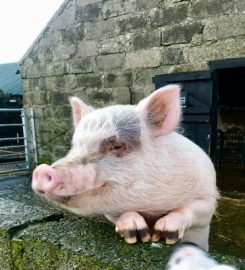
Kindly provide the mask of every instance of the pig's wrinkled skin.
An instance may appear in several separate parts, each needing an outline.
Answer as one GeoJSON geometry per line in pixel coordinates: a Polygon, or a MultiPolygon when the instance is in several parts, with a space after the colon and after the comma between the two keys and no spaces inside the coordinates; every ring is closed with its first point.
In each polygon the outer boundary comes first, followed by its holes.
{"type": "Polygon", "coordinates": [[[207,250],[208,246],[209,225],[215,210],[218,193],[216,186],[216,177],[214,167],[208,156],[195,144],[183,136],[174,131],[178,125],[181,112],[179,95],[180,90],[178,85],[170,85],[159,89],[143,100],[137,106],[129,105],[117,105],[95,110],[84,103],[76,97],[71,98],[70,102],[72,107],[75,130],[73,137],[71,150],[67,155],[50,166],[44,164],[37,167],[33,174],[32,187],[38,193],[42,194],[62,207],[79,215],[102,214],[115,224],[115,229],[129,244],[137,241],[137,235],[145,242],[150,240],[157,241],[162,237],[168,245],[180,241],[192,241],[207,250]],[[154,225],[154,230],[149,233],[148,225],[154,225]]]}

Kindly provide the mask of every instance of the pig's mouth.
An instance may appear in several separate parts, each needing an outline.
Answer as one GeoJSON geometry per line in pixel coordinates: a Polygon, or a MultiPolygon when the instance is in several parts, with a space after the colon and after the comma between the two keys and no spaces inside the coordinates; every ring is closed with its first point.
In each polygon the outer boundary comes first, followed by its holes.
{"type": "Polygon", "coordinates": [[[37,196],[38,194],[39,196],[52,204],[56,204],[61,205],[59,204],[67,205],[72,198],[76,196],[74,195],[67,195],[69,196],[62,195],[56,196],[58,195],[48,194],[44,193],[36,192],[37,196]]]}
{"type": "Polygon", "coordinates": [[[67,204],[74,196],[49,196],[49,199],[56,202],[63,204],[67,204]]]}

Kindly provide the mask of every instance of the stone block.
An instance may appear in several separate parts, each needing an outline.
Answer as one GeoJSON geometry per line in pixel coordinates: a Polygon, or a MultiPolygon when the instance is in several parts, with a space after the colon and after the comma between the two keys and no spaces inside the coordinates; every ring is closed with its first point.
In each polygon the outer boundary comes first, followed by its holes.
{"type": "Polygon", "coordinates": [[[67,26],[65,27],[67,28],[62,29],[59,31],[58,32],[60,41],[66,44],[75,44],[80,41],[84,39],[85,35],[84,24],[75,24],[77,25],[67,26]]]}
{"type": "Polygon", "coordinates": [[[30,93],[24,92],[23,95],[23,101],[25,105],[25,106],[30,107],[32,107],[33,106],[32,101],[32,93],[30,93]]]}
{"type": "Polygon", "coordinates": [[[160,54],[159,49],[151,49],[147,50],[140,50],[132,52],[128,52],[126,55],[126,63],[125,65],[126,69],[144,68],[149,67],[156,67],[160,65],[160,54]]]}
{"type": "Polygon", "coordinates": [[[207,1],[200,0],[196,0],[198,1],[194,1],[191,7],[191,15],[192,17],[196,17],[199,19],[204,18],[208,18],[213,16],[217,16],[221,15],[228,14],[232,13],[234,9],[234,5],[235,1],[225,0],[205,0],[207,1]]]}
{"type": "Polygon", "coordinates": [[[75,11],[75,19],[76,23],[83,22],[95,22],[100,20],[101,16],[101,11],[102,6],[100,2],[96,3],[89,4],[80,8],[77,8],[75,11]]]}
{"type": "Polygon", "coordinates": [[[116,235],[113,226],[102,219],[82,219],[70,218],[69,220],[65,219],[58,222],[49,222],[45,224],[35,225],[24,230],[19,236],[17,241],[13,241],[15,251],[14,258],[14,262],[19,262],[19,266],[23,269],[88,269],[106,269],[110,270],[115,269],[130,269],[134,270],[149,269],[164,269],[171,248],[162,244],[146,244],[128,245],[116,235]]]}
{"type": "Polygon", "coordinates": [[[77,75],[77,88],[98,88],[102,87],[102,76],[100,75],[77,75]]]}
{"type": "Polygon", "coordinates": [[[53,61],[53,57],[52,53],[54,46],[49,46],[51,45],[47,44],[47,47],[39,48],[37,52],[36,53],[36,61],[39,63],[45,63],[53,61]]]}
{"type": "Polygon", "coordinates": [[[69,73],[88,73],[93,71],[95,66],[95,62],[93,57],[88,57],[84,58],[75,58],[68,61],[67,65],[69,73]]]}
{"type": "Polygon", "coordinates": [[[244,55],[245,49],[245,44],[243,39],[238,39],[232,38],[234,39],[229,39],[221,41],[216,43],[210,44],[206,44],[201,46],[186,48],[184,51],[184,53],[189,60],[190,63],[198,69],[207,69],[208,67],[208,61],[219,59],[233,58],[240,57],[244,55]]]}
{"type": "Polygon", "coordinates": [[[155,90],[153,83],[146,85],[134,85],[133,89],[132,90],[132,103],[133,105],[138,104],[140,100],[141,100],[147,96],[155,90]]]}
{"type": "Polygon", "coordinates": [[[212,20],[207,21],[205,26],[204,29],[203,34],[204,40],[221,40],[226,38],[240,36],[245,35],[244,23],[245,23],[243,15],[236,15],[234,14],[230,16],[221,16],[212,20]]]}
{"type": "Polygon", "coordinates": [[[194,35],[202,33],[203,29],[203,25],[202,23],[197,21],[197,22],[188,23],[184,24],[180,24],[169,27],[166,27],[162,32],[162,42],[165,46],[166,45],[181,43],[187,43],[191,42],[194,35]]]}
{"type": "Polygon", "coordinates": [[[138,69],[133,71],[133,80],[134,86],[132,90],[134,91],[135,89],[135,85],[140,86],[146,86],[152,84],[152,79],[156,74],[156,68],[141,68],[143,69],[138,69]]]}
{"type": "MultiPolygon", "coordinates": [[[[48,269],[52,270],[57,269],[65,270],[70,269],[104,269],[111,270],[120,269],[125,270],[130,269],[134,270],[153,269],[165,269],[171,249],[171,247],[166,245],[161,242],[157,243],[138,243],[134,245],[127,245],[115,232],[113,226],[101,217],[93,218],[78,218],[70,216],[58,221],[52,221],[40,224],[35,224],[22,230],[17,237],[12,242],[13,249],[12,256],[14,262],[14,266],[20,269],[48,269]]],[[[231,256],[225,256],[217,253],[213,256],[221,262],[234,265],[239,269],[244,270],[244,259],[238,259],[231,256]]]]}
{"type": "Polygon", "coordinates": [[[68,69],[67,64],[65,62],[59,61],[61,62],[52,62],[47,64],[46,66],[47,72],[47,76],[54,76],[63,75],[67,73],[68,69]]]}
{"type": "Polygon", "coordinates": [[[125,54],[123,53],[119,53],[115,54],[111,54],[99,56],[96,58],[97,64],[98,71],[99,70],[106,71],[114,69],[122,68],[124,64],[125,60],[125,54]]]}
{"type": "Polygon", "coordinates": [[[114,87],[111,89],[113,98],[112,104],[130,104],[131,102],[131,92],[129,88],[130,87],[114,87]]]}
{"type": "Polygon", "coordinates": [[[186,20],[188,15],[188,3],[184,2],[172,7],[165,7],[151,10],[149,14],[150,26],[153,27],[157,27],[175,24],[186,20]]]}
{"type": "Polygon", "coordinates": [[[203,39],[206,41],[214,41],[218,39],[218,26],[214,20],[208,20],[210,21],[206,21],[203,31],[203,39]]]}
{"type": "Polygon", "coordinates": [[[132,45],[134,50],[145,49],[155,47],[160,47],[161,41],[161,34],[159,30],[154,31],[152,30],[150,31],[144,32],[142,31],[138,33],[137,33],[133,36],[132,45]]]}
{"type": "MultiPolygon", "coordinates": [[[[77,87],[77,79],[76,74],[68,74],[64,76],[63,75],[64,83],[64,91],[69,93],[73,92],[71,91],[77,87]]],[[[55,89],[59,90],[58,82],[57,81],[57,86],[58,88],[55,89]]],[[[59,80],[58,76],[57,79],[58,80],[59,80]]]]}
{"type": "Polygon", "coordinates": [[[103,18],[107,19],[112,17],[116,17],[121,15],[134,12],[136,7],[135,4],[135,0],[127,0],[129,1],[121,0],[110,0],[104,2],[102,10],[103,18]]]}
{"type": "Polygon", "coordinates": [[[63,43],[59,43],[53,48],[52,53],[53,58],[52,56],[53,61],[63,61],[67,60],[71,58],[75,55],[76,49],[75,45],[74,44],[70,44],[68,45],[63,43]]]}
{"type": "MultiPolygon", "coordinates": [[[[64,104],[55,106],[54,111],[55,109],[55,115],[60,115],[65,119],[71,118],[72,116],[71,106],[70,105],[68,101],[68,97],[66,95],[65,97],[64,104]]],[[[64,147],[64,145],[60,145],[60,147],[64,147]]]]}
{"type": "Polygon", "coordinates": [[[46,84],[45,78],[47,77],[41,77],[39,78],[35,78],[27,79],[21,82],[23,82],[23,89],[26,91],[36,91],[45,90],[47,89],[46,84]]]}
{"type": "Polygon", "coordinates": [[[43,208],[35,206],[31,206],[24,203],[11,200],[7,199],[0,198],[0,214],[1,212],[0,221],[0,226],[1,230],[5,230],[6,232],[10,233],[10,236],[15,236],[16,232],[20,229],[26,225],[33,224],[38,222],[49,218],[55,220],[59,219],[61,216],[61,214],[54,210],[48,209],[44,210],[43,208]]]}
{"type": "Polygon", "coordinates": [[[223,16],[219,18],[216,22],[218,30],[218,39],[224,39],[224,38],[240,36],[245,35],[245,15],[234,15],[234,14],[230,16],[223,16]]]}
{"type": "Polygon", "coordinates": [[[81,57],[94,56],[97,54],[97,45],[96,41],[90,40],[88,41],[82,41],[78,42],[77,47],[77,57],[81,57]]]}
{"type": "Polygon", "coordinates": [[[67,93],[64,93],[60,91],[59,92],[53,91],[51,91],[51,90],[47,92],[47,101],[49,102],[43,103],[42,104],[50,103],[48,104],[54,104],[55,106],[67,104],[68,102],[68,98],[67,93]]]}
{"type": "Polygon", "coordinates": [[[137,13],[133,15],[135,16],[127,16],[117,21],[117,24],[119,28],[120,34],[124,34],[135,30],[141,29],[143,25],[145,27],[147,24],[147,18],[146,14],[137,14],[137,13]]]}
{"type": "Polygon", "coordinates": [[[110,87],[124,87],[132,85],[132,74],[131,72],[127,72],[125,73],[108,73],[105,78],[105,81],[104,86],[109,88],[110,87]]]}
{"type": "Polygon", "coordinates": [[[38,64],[29,65],[25,67],[26,77],[27,78],[34,78],[44,76],[48,75],[47,74],[46,65],[42,63],[36,63],[38,64]]]}
{"type": "Polygon", "coordinates": [[[22,87],[24,91],[30,91],[31,87],[29,86],[30,80],[31,79],[22,79],[21,82],[22,87]]]}
{"type": "Polygon", "coordinates": [[[23,79],[27,79],[27,74],[26,73],[27,69],[27,65],[23,65],[25,64],[21,65],[20,72],[21,78],[23,79]]]}
{"type": "Polygon", "coordinates": [[[134,34],[125,34],[127,35],[122,35],[108,39],[105,39],[101,41],[99,51],[100,54],[110,54],[128,51],[132,46],[131,47],[132,39],[132,35],[134,34]]]}
{"type": "Polygon", "coordinates": [[[54,31],[48,30],[50,31],[44,32],[42,36],[38,41],[37,45],[38,47],[37,51],[39,52],[40,48],[41,49],[47,50],[47,48],[53,48],[53,46],[56,46],[60,41],[60,36],[59,31],[54,31]]]}
{"type": "Polygon", "coordinates": [[[113,37],[120,34],[120,29],[118,25],[117,24],[117,19],[113,18],[109,19],[111,20],[106,20],[95,23],[86,23],[85,26],[85,39],[90,40],[90,39],[95,40],[93,39],[98,39],[102,38],[103,39],[113,37]]]}
{"type": "Polygon", "coordinates": [[[65,76],[56,76],[54,77],[55,85],[53,88],[46,88],[50,90],[63,92],[65,89],[66,81],[65,77],[66,79],[67,75],[63,75],[65,76]]]}
{"type": "Polygon", "coordinates": [[[135,4],[137,12],[138,11],[143,11],[143,12],[147,10],[150,10],[151,9],[160,7],[162,0],[154,0],[148,1],[150,0],[135,0],[135,4]]]}
{"type": "Polygon", "coordinates": [[[32,100],[33,104],[41,105],[46,104],[47,104],[47,91],[34,91],[36,92],[32,92],[32,100]]]}
{"type": "MultiPolygon", "coordinates": [[[[49,76],[51,77],[46,77],[44,78],[46,86],[47,86],[47,89],[52,90],[54,90],[59,89],[58,87],[56,83],[56,80],[57,76],[49,76]]],[[[60,90],[63,90],[64,88],[64,86],[61,87],[60,90]]],[[[57,77],[63,78],[63,76],[59,76],[57,77]]]]}
{"type": "Polygon", "coordinates": [[[167,47],[163,47],[161,55],[161,63],[164,65],[170,65],[181,64],[185,62],[183,51],[183,47],[169,46],[167,47]]]}
{"type": "Polygon", "coordinates": [[[113,104],[114,99],[113,94],[113,89],[111,88],[86,88],[85,91],[86,98],[89,102],[89,104],[91,104],[96,107],[103,107],[107,105],[113,104]]]}

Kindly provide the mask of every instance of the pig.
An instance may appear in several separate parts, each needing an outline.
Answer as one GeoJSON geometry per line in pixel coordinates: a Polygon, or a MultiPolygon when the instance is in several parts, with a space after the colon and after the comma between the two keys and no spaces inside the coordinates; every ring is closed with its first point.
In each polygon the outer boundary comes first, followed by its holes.
{"type": "Polygon", "coordinates": [[[160,88],[142,100],[136,105],[116,105],[95,109],[85,103],[77,97],[71,97],[70,102],[72,109],[74,129],[71,149],[65,157],[55,162],[51,166],[44,164],[38,166],[33,172],[32,185],[33,190],[65,209],[81,216],[96,214],[102,214],[115,225],[115,231],[121,235],[127,243],[137,243],[137,238],[144,242],[151,241],[155,242],[161,239],[167,244],[173,244],[179,241],[190,241],[200,245],[203,249],[208,250],[208,242],[210,222],[216,208],[216,202],[219,195],[216,186],[216,176],[214,167],[209,157],[201,148],[182,135],[177,132],[181,116],[180,94],[181,86],[173,84],[160,88]]]}
{"type": "Polygon", "coordinates": [[[232,266],[226,265],[218,263],[203,250],[195,244],[186,242],[186,243],[182,242],[182,243],[177,245],[174,249],[167,265],[167,270],[222,270],[235,270],[237,269],[232,266]]]}

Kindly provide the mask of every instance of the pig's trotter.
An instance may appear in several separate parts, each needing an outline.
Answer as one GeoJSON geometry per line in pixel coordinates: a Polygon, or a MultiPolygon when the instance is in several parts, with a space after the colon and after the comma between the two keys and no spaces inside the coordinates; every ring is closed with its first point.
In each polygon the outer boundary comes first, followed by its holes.
{"type": "Polygon", "coordinates": [[[160,240],[162,238],[166,243],[167,244],[174,244],[180,240],[179,237],[179,232],[177,231],[166,231],[154,230],[151,238],[152,242],[156,242],[160,240]]]}
{"type": "Polygon", "coordinates": [[[115,228],[116,232],[120,234],[124,238],[126,242],[130,244],[138,242],[137,241],[137,235],[141,240],[143,242],[148,242],[151,238],[149,233],[149,229],[144,219],[139,213],[135,212],[127,212],[125,213],[124,213],[117,219],[115,228]]]}
{"type": "Polygon", "coordinates": [[[182,214],[176,212],[172,212],[167,215],[159,219],[156,223],[154,227],[154,229],[151,240],[154,242],[158,242],[162,237],[166,243],[167,244],[174,244],[182,239],[185,231],[188,226],[187,225],[185,218],[182,214]]]}

